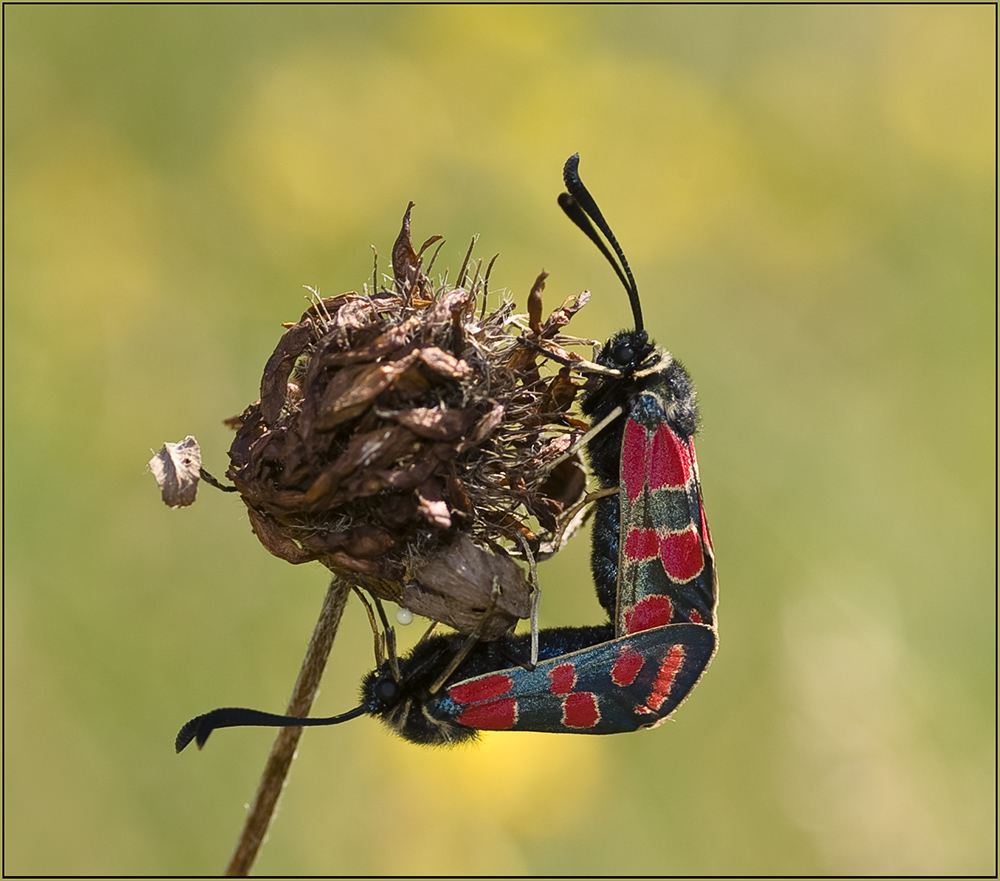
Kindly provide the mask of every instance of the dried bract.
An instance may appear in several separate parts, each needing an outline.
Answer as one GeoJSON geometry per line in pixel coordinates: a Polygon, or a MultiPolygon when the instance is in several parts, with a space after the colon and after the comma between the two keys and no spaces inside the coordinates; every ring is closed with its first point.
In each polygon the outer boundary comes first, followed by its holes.
{"type": "Polygon", "coordinates": [[[424,565],[418,568],[402,590],[401,605],[462,632],[475,633],[483,640],[497,639],[522,618],[527,618],[531,610],[531,587],[522,570],[502,549],[482,550],[467,535],[459,533],[453,541],[432,555],[424,565]]]}

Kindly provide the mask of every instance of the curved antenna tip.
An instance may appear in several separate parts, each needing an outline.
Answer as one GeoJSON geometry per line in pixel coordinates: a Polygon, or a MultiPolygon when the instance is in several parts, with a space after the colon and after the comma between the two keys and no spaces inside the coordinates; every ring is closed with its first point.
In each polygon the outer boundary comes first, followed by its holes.
{"type": "Polygon", "coordinates": [[[643,322],[637,286],[624,253],[598,206],[579,176],[579,153],[574,153],[565,162],[563,172],[564,183],[568,192],[560,195],[559,204],[572,221],[593,241],[611,265],[626,291],[630,302],[636,331],[643,331],[643,322]],[[604,235],[617,257],[617,262],[599,237],[591,224],[590,219],[604,235]]]}
{"type": "Polygon", "coordinates": [[[573,154],[564,162],[563,175],[564,182],[568,190],[572,191],[573,187],[579,184],[579,177],[578,168],[580,156],[578,152],[573,154]]]}

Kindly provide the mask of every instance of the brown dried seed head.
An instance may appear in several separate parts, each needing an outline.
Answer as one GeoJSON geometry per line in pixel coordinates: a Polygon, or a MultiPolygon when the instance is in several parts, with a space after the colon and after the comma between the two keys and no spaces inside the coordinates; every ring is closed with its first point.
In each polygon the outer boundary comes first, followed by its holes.
{"type": "Polygon", "coordinates": [[[581,433],[581,424],[568,413],[579,383],[568,369],[551,366],[538,347],[561,352],[575,341],[558,333],[586,298],[573,298],[543,321],[540,302],[543,274],[533,289],[530,320],[514,315],[510,303],[484,315],[485,290],[477,269],[467,289],[430,281],[409,238],[409,206],[393,250],[393,289],[319,298],[282,337],[264,369],[260,398],[237,419],[229,472],[249,509],[254,532],[269,551],[293,563],[315,560],[382,598],[404,602],[413,610],[470,632],[472,609],[483,609],[482,587],[490,590],[494,580],[512,597],[492,615],[485,631],[496,636],[527,611],[512,595],[519,595],[514,562],[490,563],[499,547],[519,553],[524,539],[537,550],[559,532],[561,515],[583,496],[583,468],[577,456],[549,475],[548,468],[581,433]],[[468,589],[477,578],[479,591],[468,589]],[[468,577],[453,576],[461,568],[468,577]]]}

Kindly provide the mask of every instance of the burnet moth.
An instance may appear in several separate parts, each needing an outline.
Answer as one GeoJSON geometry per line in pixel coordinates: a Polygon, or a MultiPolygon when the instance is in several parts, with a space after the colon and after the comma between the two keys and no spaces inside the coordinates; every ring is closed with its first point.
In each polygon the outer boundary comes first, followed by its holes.
{"type": "Polygon", "coordinates": [[[614,268],[629,295],[635,328],[611,336],[595,361],[610,373],[592,376],[581,407],[595,425],[605,425],[587,444],[591,469],[602,487],[619,491],[597,500],[593,533],[592,565],[598,597],[613,622],[618,636],[669,624],[687,622],[715,628],[717,589],[713,550],[702,498],[693,437],[699,421],[693,384],[681,363],[650,341],[644,328],[637,287],[619,244],[578,174],[578,154],[567,159],[563,176],[568,192],[558,197],[561,208],[592,239],[614,268]],[[620,268],[587,218],[599,226],[621,263],[620,268]]]}
{"type": "Polygon", "coordinates": [[[592,541],[592,566],[598,598],[612,622],[604,626],[541,629],[537,666],[527,665],[529,636],[508,636],[487,644],[459,635],[429,637],[406,656],[386,661],[364,678],[360,705],[347,713],[327,718],[295,718],[238,708],[219,709],[191,720],[180,730],[175,743],[178,752],[194,739],[201,747],[215,728],[247,725],[304,726],[336,724],[366,714],[378,718],[405,739],[422,744],[447,744],[475,738],[479,730],[524,730],[563,733],[610,734],[657,726],[684,701],[711,662],[717,646],[716,616],[717,586],[713,551],[703,504],[693,441],[698,419],[693,385],[682,364],[647,338],[637,288],[622,249],[579,176],[576,153],[565,164],[560,206],[604,254],[628,292],[635,327],[611,336],[594,363],[579,368],[590,373],[581,408],[593,421],[587,448],[590,465],[603,491],[597,501],[592,541]]]}

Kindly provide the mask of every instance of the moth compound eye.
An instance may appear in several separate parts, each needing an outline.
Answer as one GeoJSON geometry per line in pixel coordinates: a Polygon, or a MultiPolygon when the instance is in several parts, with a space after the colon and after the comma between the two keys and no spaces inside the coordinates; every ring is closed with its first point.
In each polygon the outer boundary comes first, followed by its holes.
{"type": "Polygon", "coordinates": [[[632,362],[635,356],[634,350],[631,344],[627,341],[623,341],[614,349],[613,356],[616,362],[625,367],[632,362]]]}
{"type": "Polygon", "coordinates": [[[400,692],[400,687],[393,679],[389,678],[378,680],[374,687],[374,693],[379,702],[388,705],[395,701],[400,692]]]}

